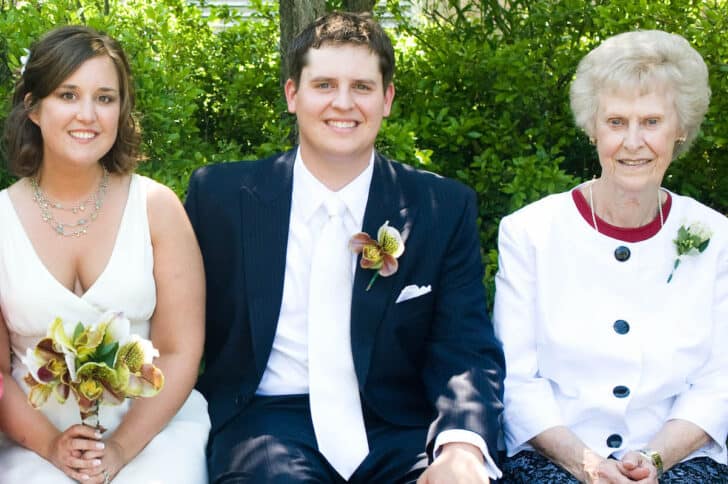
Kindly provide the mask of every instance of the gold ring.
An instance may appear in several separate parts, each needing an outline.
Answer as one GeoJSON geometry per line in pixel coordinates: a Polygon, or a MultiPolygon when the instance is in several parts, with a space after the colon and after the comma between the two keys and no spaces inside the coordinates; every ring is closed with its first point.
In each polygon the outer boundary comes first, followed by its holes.
{"type": "Polygon", "coordinates": [[[104,480],[103,484],[109,484],[110,482],[110,475],[107,469],[103,471],[104,480]]]}

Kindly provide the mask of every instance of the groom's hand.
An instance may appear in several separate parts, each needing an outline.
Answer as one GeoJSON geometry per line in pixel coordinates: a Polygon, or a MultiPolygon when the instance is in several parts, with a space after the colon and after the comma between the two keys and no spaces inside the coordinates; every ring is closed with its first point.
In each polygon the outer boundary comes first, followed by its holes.
{"type": "Polygon", "coordinates": [[[486,484],[490,482],[486,472],[482,453],[475,445],[454,442],[443,445],[440,454],[419,478],[416,484],[486,484]]]}

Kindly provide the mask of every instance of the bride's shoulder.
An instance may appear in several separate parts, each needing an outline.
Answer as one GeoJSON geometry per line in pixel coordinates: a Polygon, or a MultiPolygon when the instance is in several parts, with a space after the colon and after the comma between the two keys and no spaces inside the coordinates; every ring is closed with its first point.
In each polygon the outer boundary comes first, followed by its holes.
{"type": "Polygon", "coordinates": [[[172,189],[165,185],[150,178],[137,175],[139,178],[139,182],[143,183],[146,194],[147,214],[153,238],[154,234],[175,233],[179,226],[188,224],[186,213],[180,199],[172,189]]]}

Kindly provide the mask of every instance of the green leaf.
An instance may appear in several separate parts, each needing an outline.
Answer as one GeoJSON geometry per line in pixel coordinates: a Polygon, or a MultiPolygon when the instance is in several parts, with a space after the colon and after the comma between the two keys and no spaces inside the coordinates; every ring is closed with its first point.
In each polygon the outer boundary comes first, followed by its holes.
{"type": "Polygon", "coordinates": [[[75,345],[75,343],[77,339],[83,332],[85,328],[84,325],[80,322],[78,322],[74,329],[74,331],[72,341],[75,345]]]}

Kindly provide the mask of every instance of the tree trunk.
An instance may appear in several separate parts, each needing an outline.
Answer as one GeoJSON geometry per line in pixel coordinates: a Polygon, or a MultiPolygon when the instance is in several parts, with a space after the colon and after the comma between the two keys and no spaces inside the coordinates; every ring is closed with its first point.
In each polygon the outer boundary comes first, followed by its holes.
{"type": "Polygon", "coordinates": [[[314,20],[325,13],[325,0],[280,0],[279,6],[280,22],[280,41],[281,63],[281,85],[284,84],[287,78],[286,53],[292,39],[314,20]]]}
{"type": "Polygon", "coordinates": [[[371,12],[373,8],[376,3],[376,0],[344,0],[343,4],[344,6],[344,10],[351,12],[371,12]]]}

